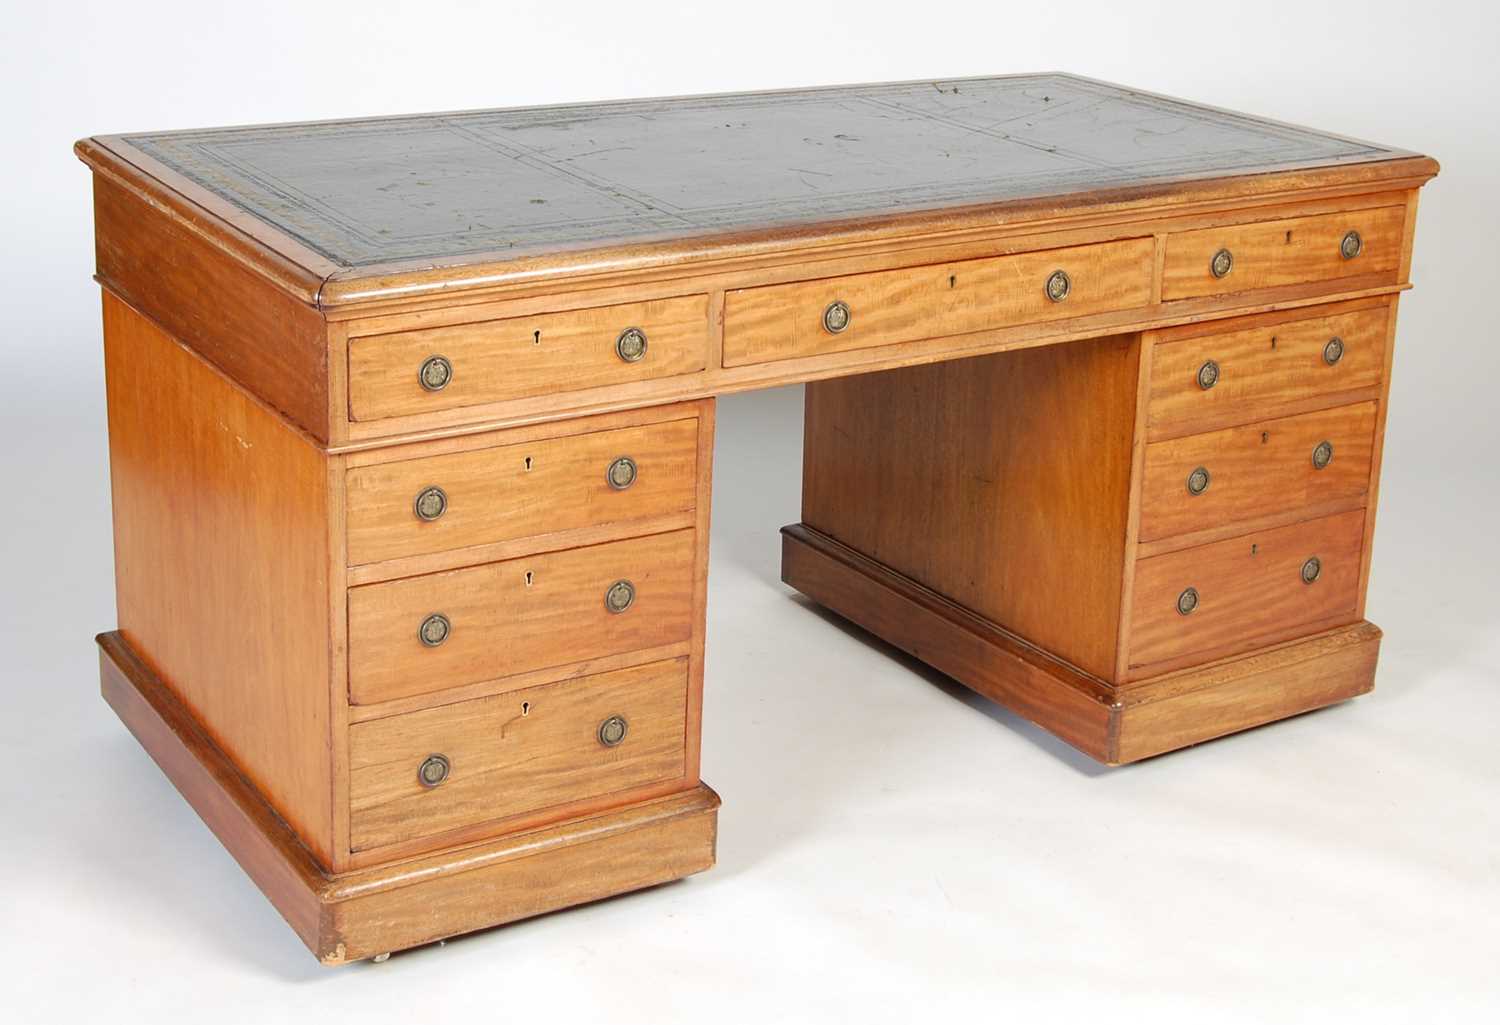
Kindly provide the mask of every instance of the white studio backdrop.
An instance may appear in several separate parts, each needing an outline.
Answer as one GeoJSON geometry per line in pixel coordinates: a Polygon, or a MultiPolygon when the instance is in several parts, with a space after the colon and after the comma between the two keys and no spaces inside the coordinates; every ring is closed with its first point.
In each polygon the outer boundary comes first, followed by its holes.
{"type": "Polygon", "coordinates": [[[1500,14],[1487,3],[800,3],[270,3],[56,3],[7,6],[0,251],[5,320],[0,346],[0,665],[0,799],[1,1013],[7,1021],[360,1020],[739,1021],[956,1019],[1306,1021],[1494,1021],[1500,997],[1500,820],[1493,738],[1500,715],[1500,617],[1497,613],[1500,340],[1495,325],[1500,14]],[[1388,632],[1375,694],[1351,704],[1120,771],[1107,771],[794,598],[777,582],[778,526],[798,519],[800,390],[783,389],[720,402],[703,775],[724,794],[719,868],[691,881],[342,972],[320,970],[98,699],[92,633],[114,625],[98,294],[92,280],[89,177],[69,146],[87,134],[1059,69],[1425,152],[1444,165],[1422,197],[1412,292],[1402,301],[1369,613],[1388,632]]]}

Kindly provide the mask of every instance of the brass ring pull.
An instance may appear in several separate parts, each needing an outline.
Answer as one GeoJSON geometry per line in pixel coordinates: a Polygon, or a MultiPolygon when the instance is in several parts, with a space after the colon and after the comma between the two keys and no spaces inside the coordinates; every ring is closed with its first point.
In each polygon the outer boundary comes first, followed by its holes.
{"type": "Polygon", "coordinates": [[[826,307],[822,316],[822,324],[825,330],[832,334],[842,333],[850,325],[852,318],[852,311],[848,304],[842,300],[835,300],[826,307]]]}
{"type": "Polygon", "coordinates": [[[1200,603],[1199,591],[1192,587],[1188,587],[1178,595],[1176,607],[1178,613],[1183,616],[1189,615],[1197,609],[1200,603]]]}
{"type": "Polygon", "coordinates": [[[421,490],[416,497],[413,504],[414,514],[422,521],[430,522],[439,519],[445,511],[447,506],[447,497],[442,488],[435,486],[430,486],[421,490]]]}
{"type": "Polygon", "coordinates": [[[627,363],[635,363],[641,361],[645,356],[648,344],[646,335],[644,331],[635,327],[629,327],[620,333],[617,339],[615,347],[618,358],[627,363]]]}
{"type": "Polygon", "coordinates": [[[1363,242],[1360,233],[1354,230],[1349,230],[1342,237],[1339,247],[1340,254],[1344,260],[1351,260],[1361,255],[1363,248],[1363,242]]]}
{"type": "Polygon", "coordinates": [[[450,776],[451,764],[448,758],[442,754],[431,754],[420,765],[418,771],[418,781],[425,788],[433,788],[442,784],[450,776]]]}
{"type": "Polygon", "coordinates": [[[1059,303],[1067,299],[1071,292],[1071,277],[1064,271],[1060,269],[1054,271],[1047,279],[1045,288],[1048,299],[1055,303],[1059,303]]]}
{"type": "Polygon", "coordinates": [[[1209,390],[1216,385],[1220,377],[1220,367],[1214,360],[1208,360],[1201,365],[1197,374],[1197,382],[1201,390],[1209,390]]]}
{"type": "Polygon", "coordinates": [[[625,612],[632,606],[636,596],[636,589],[632,582],[628,580],[621,579],[616,581],[607,589],[605,597],[605,604],[608,611],[617,614],[625,612]]]}
{"type": "Polygon", "coordinates": [[[1321,560],[1315,556],[1306,560],[1301,568],[1300,574],[1303,584],[1310,585],[1314,583],[1321,577],[1321,560]]]}
{"type": "Polygon", "coordinates": [[[629,488],[636,480],[638,473],[638,467],[634,460],[627,456],[620,456],[610,463],[606,472],[606,478],[610,487],[619,492],[629,488]]]}
{"type": "Polygon", "coordinates": [[[597,731],[597,736],[600,744],[607,748],[618,746],[624,739],[628,731],[628,721],[621,715],[612,715],[602,721],[597,731]]]}
{"type": "Polygon", "coordinates": [[[1333,447],[1329,441],[1324,440],[1315,447],[1312,454],[1312,464],[1317,471],[1326,468],[1332,460],[1334,452],[1333,447]]]}
{"type": "Polygon", "coordinates": [[[1221,248],[1214,253],[1211,259],[1210,269],[1214,278],[1221,279],[1227,276],[1233,269],[1234,259],[1232,252],[1226,248],[1221,248]]]}
{"type": "Polygon", "coordinates": [[[453,375],[453,368],[451,363],[446,357],[439,355],[433,355],[424,360],[419,369],[419,383],[424,390],[431,392],[442,391],[450,382],[453,375]]]}
{"type": "Polygon", "coordinates": [[[449,637],[451,630],[451,624],[448,618],[440,613],[433,613],[424,619],[419,628],[418,635],[422,644],[427,647],[436,647],[444,643],[449,637]]]}
{"type": "Polygon", "coordinates": [[[1208,488],[1211,482],[1211,475],[1205,467],[1199,466],[1192,471],[1187,477],[1186,486],[1189,493],[1194,496],[1202,495],[1208,488]]]}

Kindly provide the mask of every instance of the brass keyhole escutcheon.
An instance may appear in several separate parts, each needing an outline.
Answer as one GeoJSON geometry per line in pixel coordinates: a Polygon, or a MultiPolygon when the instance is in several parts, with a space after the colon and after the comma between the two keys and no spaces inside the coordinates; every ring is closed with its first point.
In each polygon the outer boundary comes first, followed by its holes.
{"type": "Polygon", "coordinates": [[[1351,260],[1362,254],[1363,246],[1362,238],[1358,231],[1348,230],[1343,236],[1340,242],[1339,251],[1344,260],[1351,260]]]}
{"type": "Polygon", "coordinates": [[[1205,467],[1199,466],[1189,474],[1186,484],[1188,492],[1194,496],[1202,495],[1208,488],[1211,482],[1211,475],[1205,467]]]}
{"type": "Polygon", "coordinates": [[[624,490],[628,488],[635,482],[638,472],[637,464],[629,456],[621,456],[611,462],[607,470],[607,480],[611,488],[618,490],[624,490]]]}
{"type": "Polygon", "coordinates": [[[433,355],[424,360],[419,369],[419,381],[423,389],[432,392],[442,391],[450,382],[453,374],[452,363],[446,357],[439,355],[433,355]]]}
{"type": "Polygon", "coordinates": [[[1185,616],[1189,615],[1196,610],[1200,602],[1200,596],[1196,589],[1188,586],[1178,597],[1176,605],[1177,611],[1180,615],[1185,616]]]}
{"type": "Polygon", "coordinates": [[[1323,360],[1327,365],[1332,366],[1336,364],[1343,358],[1345,351],[1345,344],[1339,336],[1329,338],[1323,349],[1323,360]]]}
{"type": "Polygon", "coordinates": [[[434,521],[441,517],[447,508],[447,496],[441,487],[429,486],[419,492],[414,502],[414,513],[421,520],[429,522],[434,521]]]}
{"type": "Polygon", "coordinates": [[[615,582],[608,588],[605,597],[605,605],[609,612],[617,614],[622,613],[631,608],[636,596],[636,589],[632,582],[623,579],[615,582]]]}
{"type": "Polygon", "coordinates": [[[1216,385],[1220,377],[1220,367],[1214,360],[1208,360],[1202,364],[1197,373],[1197,382],[1201,390],[1209,390],[1216,385]]]}
{"type": "Polygon", "coordinates": [[[448,618],[440,613],[433,613],[424,619],[419,628],[419,639],[424,646],[431,647],[436,647],[444,643],[451,633],[451,624],[448,618]]]}
{"type": "Polygon", "coordinates": [[[822,316],[822,323],[825,330],[832,334],[839,334],[848,327],[852,319],[851,309],[847,303],[841,300],[835,300],[826,307],[822,316]]]}
{"type": "Polygon", "coordinates": [[[420,764],[418,772],[418,780],[423,787],[434,788],[446,781],[451,771],[451,763],[445,755],[439,754],[431,754],[420,764]]]}
{"type": "Polygon", "coordinates": [[[628,731],[628,721],[621,715],[612,715],[601,722],[597,732],[598,740],[603,747],[615,747],[622,742],[628,731]]]}
{"type": "Polygon", "coordinates": [[[1233,269],[1234,259],[1232,252],[1226,248],[1221,248],[1214,253],[1211,259],[1210,268],[1212,275],[1217,279],[1221,279],[1227,276],[1233,269]]]}
{"type": "Polygon", "coordinates": [[[1312,584],[1320,578],[1321,574],[1321,562],[1319,558],[1315,556],[1306,560],[1301,568],[1301,578],[1304,584],[1312,584]]]}
{"type": "Polygon", "coordinates": [[[1046,281],[1046,294],[1050,301],[1061,302],[1067,299],[1071,292],[1071,280],[1069,275],[1064,271],[1060,269],[1053,272],[1046,281]]]}
{"type": "Polygon", "coordinates": [[[1312,463],[1315,469],[1320,470],[1326,468],[1332,460],[1334,452],[1330,441],[1324,440],[1315,447],[1312,454],[1312,463]]]}
{"type": "Polygon", "coordinates": [[[630,327],[621,332],[617,339],[615,348],[618,356],[623,361],[629,363],[636,363],[643,359],[647,349],[647,338],[644,332],[640,328],[630,327]]]}

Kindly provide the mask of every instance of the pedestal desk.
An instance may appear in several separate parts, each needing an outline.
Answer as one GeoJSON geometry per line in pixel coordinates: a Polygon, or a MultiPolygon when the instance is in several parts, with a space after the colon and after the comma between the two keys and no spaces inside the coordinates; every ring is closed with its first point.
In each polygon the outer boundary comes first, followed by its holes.
{"type": "Polygon", "coordinates": [[[790,586],[1110,765],[1141,759],[1368,692],[1381,635],[1364,617],[1398,295],[1408,284],[1418,191],[1438,167],[1426,157],[1065,75],[1038,75],[91,138],[76,147],[93,172],[98,280],[102,283],[119,628],[100,637],[103,696],[320,960],[341,963],[677,878],[713,864],[718,797],[698,778],[715,395],[807,381],[802,523],[783,528],[783,577],[790,586]]]}

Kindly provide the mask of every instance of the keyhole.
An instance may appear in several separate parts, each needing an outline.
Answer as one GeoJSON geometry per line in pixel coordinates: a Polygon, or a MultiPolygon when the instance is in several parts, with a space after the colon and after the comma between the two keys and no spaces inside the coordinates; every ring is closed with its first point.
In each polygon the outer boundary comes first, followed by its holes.
{"type": "Polygon", "coordinates": [[[950,285],[950,289],[956,287],[956,275],[950,277],[949,281],[950,285]]]}
{"type": "Polygon", "coordinates": [[[534,345],[539,345],[541,333],[539,329],[534,332],[534,345]]]}
{"type": "Polygon", "coordinates": [[[521,708],[521,714],[523,718],[529,715],[530,705],[529,701],[523,701],[521,708]]]}
{"type": "Polygon", "coordinates": [[[1252,543],[1252,556],[1257,555],[1258,553],[1258,544],[1252,543]]]}
{"type": "Polygon", "coordinates": [[[1269,439],[1269,432],[1262,432],[1261,437],[1262,443],[1264,444],[1268,443],[1269,439]]]}
{"type": "Polygon", "coordinates": [[[1289,229],[1285,234],[1285,240],[1286,244],[1291,244],[1293,236],[1293,232],[1289,229]]]}
{"type": "Polygon", "coordinates": [[[524,580],[525,586],[529,588],[533,585],[534,579],[534,575],[532,571],[526,571],[524,575],[524,580]]]}
{"type": "Polygon", "coordinates": [[[524,470],[527,472],[531,472],[533,465],[533,461],[532,457],[528,456],[524,460],[524,470]]]}
{"type": "Polygon", "coordinates": [[[1277,346],[1277,336],[1271,336],[1270,342],[1272,350],[1275,350],[1277,346]]]}

